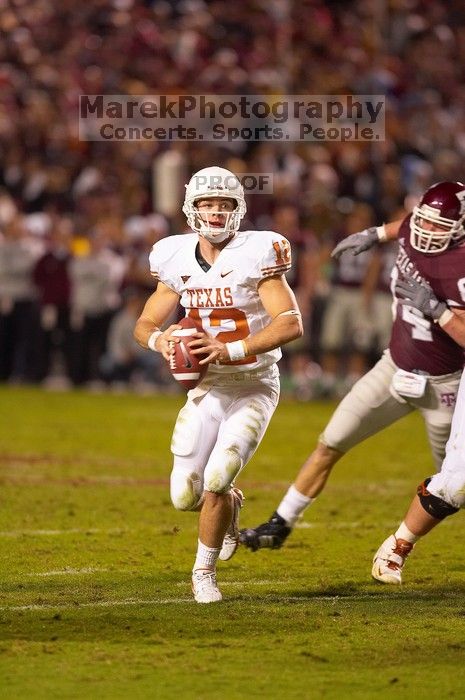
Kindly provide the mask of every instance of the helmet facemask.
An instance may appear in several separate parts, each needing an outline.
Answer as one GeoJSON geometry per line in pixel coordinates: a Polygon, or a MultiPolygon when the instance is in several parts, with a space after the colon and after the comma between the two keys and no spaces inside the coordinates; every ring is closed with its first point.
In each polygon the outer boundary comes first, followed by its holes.
{"type": "Polygon", "coordinates": [[[198,209],[197,205],[199,201],[205,201],[209,197],[203,197],[191,203],[185,203],[183,210],[186,215],[188,223],[191,229],[208,240],[213,243],[219,243],[226,240],[237,232],[240,226],[241,221],[245,213],[245,209],[237,199],[228,197],[227,199],[235,199],[236,207],[233,211],[205,209],[204,211],[198,209]],[[215,221],[213,220],[215,213],[221,217],[221,225],[215,225],[215,221]]]}
{"type": "Polygon", "coordinates": [[[440,253],[447,249],[452,242],[457,243],[465,236],[464,223],[464,216],[458,220],[448,218],[441,216],[439,210],[424,203],[422,206],[414,207],[410,223],[410,227],[411,233],[410,240],[412,247],[420,252],[434,254],[440,253]],[[435,229],[431,229],[424,228],[423,222],[429,222],[434,225],[435,229]]]}
{"type": "Polygon", "coordinates": [[[183,211],[191,229],[208,240],[212,243],[219,243],[225,241],[236,233],[246,212],[246,206],[243,187],[235,174],[223,168],[212,166],[199,171],[193,175],[186,187],[186,193],[183,207],[183,211]],[[233,211],[215,211],[207,209],[200,212],[197,205],[201,201],[218,198],[234,200],[236,206],[233,211]],[[215,226],[210,217],[214,214],[221,214],[222,219],[221,226],[215,226]]]}

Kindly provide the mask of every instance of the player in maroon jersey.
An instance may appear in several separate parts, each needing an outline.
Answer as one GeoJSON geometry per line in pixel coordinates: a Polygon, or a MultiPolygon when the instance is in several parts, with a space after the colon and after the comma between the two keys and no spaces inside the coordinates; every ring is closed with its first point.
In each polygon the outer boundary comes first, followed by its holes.
{"type": "MultiPolygon", "coordinates": [[[[463,242],[465,213],[464,187],[454,182],[455,188],[445,183],[441,187],[441,218],[450,220],[441,222],[440,235],[433,235],[434,229],[430,221],[422,222],[422,226],[413,227],[412,236],[415,246],[428,246],[431,252],[437,251],[437,255],[430,257],[431,266],[419,270],[421,279],[411,270],[396,284],[396,291],[403,309],[409,309],[425,318],[442,327],[460,346],[465,347],[465,284],[463,261],[465,246],[463,242]],[[461,301],[456,303],[457,290],[461,301]],[[454,196],[459,200],[458,208],[454,196]]],[[[446,517],[465,507],[465,372],[463,372],[459,387],[445,458],[438,473],[426,479],[420,484],[404,519],[396,531],[383,542],[373,558],[372,576],[383,583],[398,584],[402,583],[402,570],[406,560],[418,539],[429,532],[446,517]]],[[[439,198],[436,190],[436,201],[426,200],[425,205],[438,210],[439,198]]],[[[436,363],[436,357],[431,358],[432,363],[436,363]]]]}
{"type": "Polygon", "coordinates": [[[353,234],[340,243],[332,253],[337,257],[347,250],[356,255],[381,241],[399,239],[398,257],[392,272],[391,286],[394,298],[394,320],[389,347],[376,365],[358,381],[339,405],[323,432],[315,449],[303,466],[270,520],[257,527],[241,531],[241,542],[254,551],[260,548],[280,548],[301,514],[323,489],[334,465],[352,447],[416,409],[422,412],[437,469],[442,464],[450,428],[464,357],[461,345],[465,345],[460,310],[465,307],[465,246],[460,244],[465,235],[464,223],[465,213],[465,185],[458,183],[439,183],[428,190],[412,213],[403,220],[353,234]],[[428,290],[439,306],[435,315],[429,307],[422,310],[408,296],[410,284],[428,290]],[[449,308],[439,305],[438,298],[447,300],[449,308]]]}

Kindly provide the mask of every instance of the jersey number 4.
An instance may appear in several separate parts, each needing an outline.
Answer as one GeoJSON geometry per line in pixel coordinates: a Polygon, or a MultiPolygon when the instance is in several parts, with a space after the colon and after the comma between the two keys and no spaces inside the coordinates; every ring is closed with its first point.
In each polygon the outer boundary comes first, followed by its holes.
{"type": "Polygon", "coordinates": [[[411,307],[407,306],[402,306],[402,317],[405,322],[413,326],[412,329],[412,338],[424,341],[432,341],[433,339],[431,329],[431,321],[425,317],[422,313],[411,307]]]}
{"type": "MultiPolygon", "coordinates": [[[[402,306],[402,319],[407,323],[413,326],[412,331],[412,337],[415,339],[425,341],[431,341],[433,340],[431,328],[432,328],[432,324],[431,320],[425,317],[420,311],[408,306],[402,306]]],[[[462,278],[457,281],[457,285],[461,299],[465,302],[465,278],[462,278]]]]}

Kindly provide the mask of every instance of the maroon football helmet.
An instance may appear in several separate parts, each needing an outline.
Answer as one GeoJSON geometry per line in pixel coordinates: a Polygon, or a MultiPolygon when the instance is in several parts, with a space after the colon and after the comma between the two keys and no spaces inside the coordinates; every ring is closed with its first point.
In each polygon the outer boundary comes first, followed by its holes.
{"type": "Polygon", "coordinates": [[[465,236],[465,185],[459,182],[446,182],[437,183],[428,189],[422,197],[418,206],[414,207],[410,222],[411,235],[410,239],[412,247],[421,252],[434,254],[442,252],[452,244],[459,243],[465,236]]]}

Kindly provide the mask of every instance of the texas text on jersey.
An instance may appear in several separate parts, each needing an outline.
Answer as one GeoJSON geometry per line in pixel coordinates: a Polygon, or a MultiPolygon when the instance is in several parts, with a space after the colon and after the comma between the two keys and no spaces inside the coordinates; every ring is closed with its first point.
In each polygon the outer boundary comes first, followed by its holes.
{"type": "MultiPolygon", "coordinates": [[[[419,311],[408,306],[397,305],[393,326],[390,347],[392,358],[399,367],[408,371],[413,371],[419,368],[434,376],[447,374],[461,369],[464,362],[464,352],[439,325],[426,317],[419,311]]],[[[399,233],[399,250],[395,266],[392,272],[392,290],[398,277],[414,277],[429,284],[439,299],[446,301],[451,307],[465,308],[465,245],[447,249],[443,252],[433,255],[419,252],[411,246],[410,235],[409,216],[402,223],[399,233]]]]}
{"type": "MultiPolygon", "coordinates": [[[[260,282],[269,277],[286,273],[291,268],[291,252],[289,242],[280,234],[270,231],[241,231],[236,234],[221,252],[214,264],[206,270],[201,267],[196,256],[197,234],[184,234],[167,237],[156,243],[150,255],[150,268],[153,275],[178,294],[188,316],[193,318],[210,335],[225,343],[241,340],[262,330],[271,320],[261,302],[257,291],[260,282]]],[[[209,372],[222,374],[246,370],[264,369],[281,359],[281,349],[277,349],[230,363],[210,366],[209,372]]]]}

